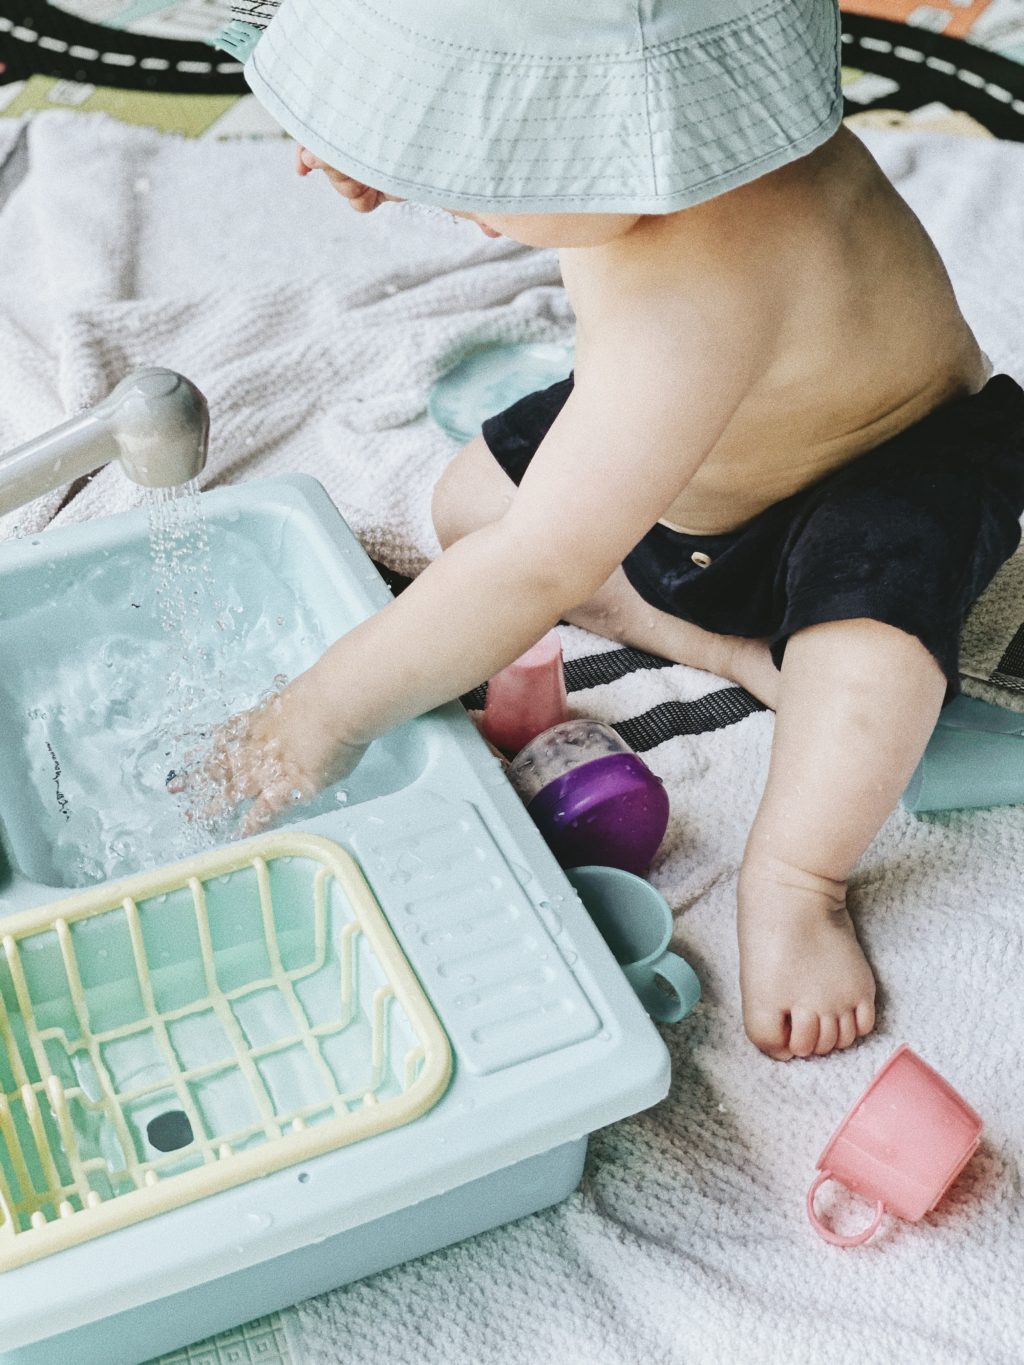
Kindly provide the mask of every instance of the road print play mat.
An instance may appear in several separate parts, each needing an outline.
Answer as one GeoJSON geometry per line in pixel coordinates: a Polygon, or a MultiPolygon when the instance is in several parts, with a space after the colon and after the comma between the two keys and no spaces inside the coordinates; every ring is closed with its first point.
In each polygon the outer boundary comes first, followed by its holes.
{"type": "MultiPolygon", "coordinates": [[[[14,117],[53,106],[105,112],[118,118],[196,137],[275,135],[276,127],[246,90],[239,65],[209,43],[230,16],[229,0],[9,0],[0,16],[0,116],[14,117]]],[[[1024,0],[843,0],[844,86],[848,115],[869,123],[1024,140],[1024,0]]]]}

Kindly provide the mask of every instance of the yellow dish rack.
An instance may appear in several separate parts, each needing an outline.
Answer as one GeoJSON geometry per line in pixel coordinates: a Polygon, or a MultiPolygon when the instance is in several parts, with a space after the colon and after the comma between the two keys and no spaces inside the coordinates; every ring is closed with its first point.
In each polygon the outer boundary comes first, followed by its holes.
{"type": "Polygon", "coordinates": [[[315,834],[280,832],[28,911],[0,924],[0,1272],[319,1154],[410,1122],[434,1105],[448,1085],[452,1064],[449,1041],[355,860],[340,846],[315,834]]]}

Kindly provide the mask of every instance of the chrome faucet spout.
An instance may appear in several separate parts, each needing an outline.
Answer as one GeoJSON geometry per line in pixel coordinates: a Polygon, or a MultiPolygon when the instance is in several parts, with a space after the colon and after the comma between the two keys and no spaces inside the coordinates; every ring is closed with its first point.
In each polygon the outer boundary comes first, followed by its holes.
{"type": "Polygon", "coordinates": [[[91,472],[114,459],[119,459],[126,475],[141,486],[173,488],[197,477],[207,463],[209,416],[206,398],[192,382],[172,370],[147,367],[128,376],[99,404],[58,427],[0,457],[0,513],[7,512],[44,493],[91,472]]]}

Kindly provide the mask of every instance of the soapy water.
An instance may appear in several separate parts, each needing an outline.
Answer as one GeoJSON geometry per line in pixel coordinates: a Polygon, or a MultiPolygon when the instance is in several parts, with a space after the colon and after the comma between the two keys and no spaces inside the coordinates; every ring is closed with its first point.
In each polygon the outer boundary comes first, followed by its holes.
{"type": "Polygon", "coordinates": [[[83,887],[183,857],[234,838],[244,807],[226,808],[216,784],[203,773],[201,761],[215,728],[235,714],[272,700],[287,680],[313,663],[325,647],[317,622],[266,562],[266,552],[224,526],[209,528],[195,484],[179,490],[152,490],[149,506],[151,562],[137,552],[114,552],[63,589],[59,609],[69,635],[56,655],[40,662],[22,682],[22,695],[33,699],[24,712],[24,744],[30,788],[49,818],[53,874],[62,884],[83,887]],[[168,778],[188,768],[192,780],[179,796],[167,792],[168,778]]]}

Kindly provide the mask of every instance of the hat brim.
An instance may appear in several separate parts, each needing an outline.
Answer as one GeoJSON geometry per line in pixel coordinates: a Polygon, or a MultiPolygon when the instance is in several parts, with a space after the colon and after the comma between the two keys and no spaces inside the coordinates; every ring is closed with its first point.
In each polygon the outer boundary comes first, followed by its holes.
{"type": "Polygon", "coordinates": [[[255,95],[289,134],[331,165],[385,193],[445,208],[478,213],[671,212],[704,201],[805,155],[833,135],[842,117],[839,20],[835,0],[768,0],[751,10],[749,0],[715,0],[713,20],[694,32],[692,8],[675,6],[686,17],[673,37],[660,22],[657,43],[628,40],[597,53],[583,50],[555,57],[489,50],[417,31],[410,19],[423,0],[394,0],[386,17],[364,0],[288,0],[245,65],[245,76],[255,95]]]}

